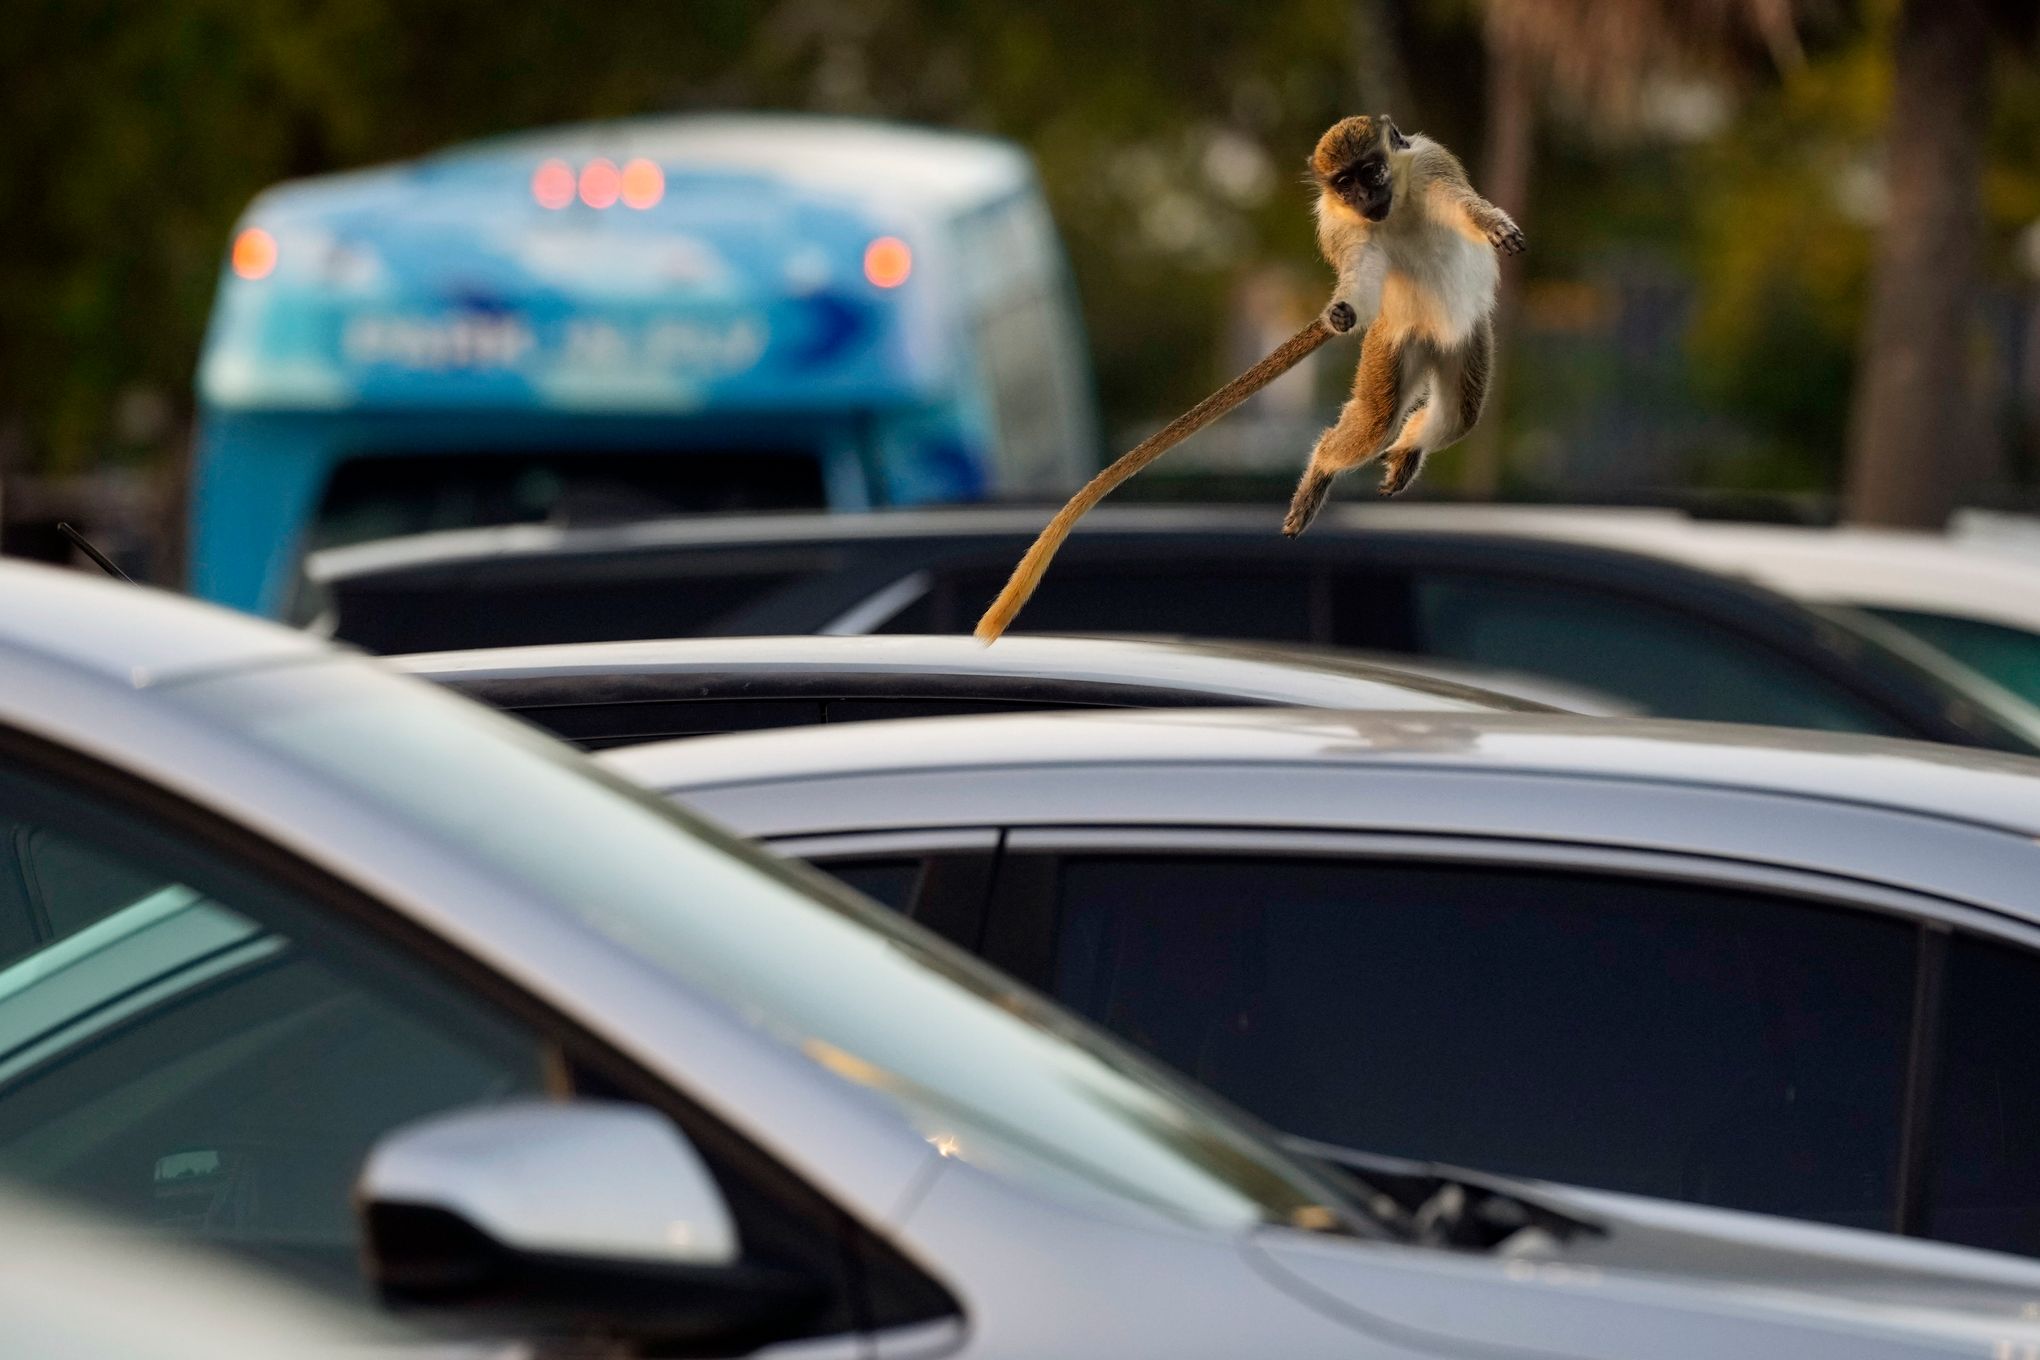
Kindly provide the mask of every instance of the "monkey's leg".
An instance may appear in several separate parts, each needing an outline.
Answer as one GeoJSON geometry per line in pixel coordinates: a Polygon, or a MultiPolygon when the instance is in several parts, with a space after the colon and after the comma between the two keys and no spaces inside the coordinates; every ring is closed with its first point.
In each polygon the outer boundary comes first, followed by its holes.
{"type": "Polygon", "coordinates": [[[1294,495],[1283,525],[1284,536],[1294,537],[1303,532],[1316,517],[1328,497],[1335,474],[1321,470],[1314,463],[1306,469],[1294,495]]]}
{"type": "Polygon", "coordinates": [[[1294,496],[1282,531],[1291,538],[1304,531],[1323,506],[1335,476],[1367,461],[1381,449],[1400,411],[1405,387],[1403,345],[1385,337],[1377,328],[1370,328],[1363,340],[1361,360],[1355,375],[1353,390],[1336,423],[1319,438],[1294,496]]]}
{"type": "Polygon", "coordinates": [[[1490,381],[1493,339],[1490,321],[1483,317],[1462,348],[1439,353],[1431,381],[1429,401],[1423,409],[1413,414],[1384,458],[1384,474],[1379,490],[1384,497],[1400,494],[1414,481],[1428,454],[1455,443],[1471,430],[1482,414],[1490,381]]]}
{"type": "Polygon", "coordinates": [[[1392,447],[1383,454],[1383,468],[1378,494],[1384,497],[1394,496],[1407,488],[1421,469],[1426,453],[1424,439],[1427,429],[1436,423],[1437,396],[1434,390],[1407,418],[1392,447]]]}

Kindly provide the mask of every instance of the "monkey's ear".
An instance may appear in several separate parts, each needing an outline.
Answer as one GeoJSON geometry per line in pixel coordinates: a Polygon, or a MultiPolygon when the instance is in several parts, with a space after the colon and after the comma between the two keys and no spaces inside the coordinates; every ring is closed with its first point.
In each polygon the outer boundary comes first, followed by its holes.
{"type": "Polygon", "coordinates": [[[1409,139],[1391,122],[1388,128],[1389,140],[1391,148],[1397,150],[1409,149],[1410,144],[1409,139]]]}

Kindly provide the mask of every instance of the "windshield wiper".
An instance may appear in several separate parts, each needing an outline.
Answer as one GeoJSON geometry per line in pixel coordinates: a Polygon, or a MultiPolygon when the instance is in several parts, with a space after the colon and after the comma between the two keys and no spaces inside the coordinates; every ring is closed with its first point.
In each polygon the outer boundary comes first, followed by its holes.
{"type": "Polygon", "coordinates": [[[1287,1150],[1328,1165],[1358,1183],[1363,1203],[1369,1213],[1418,1245],[1485,1251],[1497,1248],[1527,1229],[1535,1229],[1563,1243],[1582,1234],[1605,1235],[1605,1226],[1506,1178],[1438,1164],[1375,1154],[1295,1136],[1283,1136],[1279,1141],[1287,1150]]]}

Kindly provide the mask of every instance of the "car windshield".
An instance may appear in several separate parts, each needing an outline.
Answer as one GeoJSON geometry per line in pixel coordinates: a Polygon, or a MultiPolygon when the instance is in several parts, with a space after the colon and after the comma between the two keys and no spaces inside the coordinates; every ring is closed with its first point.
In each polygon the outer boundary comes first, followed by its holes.
{"type": "Polygon", "coordinates": [[[1077,1199],[1133,1201],[1187,1223],[1235,1230],[1264,1222],[1340,1232],[1356,1226],[1338,1192],[1267,1142],[1259,1132],[1105,1036],[891,912],[724,833],[599,769],[570,749],[472,704],[359,662],[335,660],[206,680],[173,691],[188,702],[426,827],[499,873],[536,887],[591,928],[797,1049],[822,1069],[883,1095],[942,1153],[1077,1199]]]}

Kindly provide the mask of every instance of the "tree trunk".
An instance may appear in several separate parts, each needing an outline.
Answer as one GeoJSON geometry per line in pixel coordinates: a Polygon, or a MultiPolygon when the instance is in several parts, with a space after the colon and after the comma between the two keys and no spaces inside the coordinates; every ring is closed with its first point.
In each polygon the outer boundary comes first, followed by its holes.
{"type": "Polygon", "coordinates": [[[1870,307],[1852,406],[1844,509],[1847,520],[1877,525],[1940,528],[1956,502],[1971,464],[1962,445],[1972,426],[1969,354],[1981,239],[1981,165],[1989,110],[1990,30],[1981,0],[1905,0],[1895,37],[1894,95],[1886,151],[1887,215],[1877,249],[1870,307]]]}
{"type": "MultiPolygon", "coordinates": [[[[1479,192],[1512,216],[1534,242],[1534,230],[1526,220],[1529,189],[1534,167],[1536,107],[1535,92],[1524,58],[1511,45],[1490,41],[1487,114],[1480,167],[1479,192]]],[[[1502,421],[1508,356],[1522,269],[1520,257],[1503,257],[1494,317],[1494,359],[1484,416],[1462,449],[1461,491],[1472,497],[1492,498],[1500,488],[1504,463],[1502,421]]]]}
{"type": "Polygon", "coordinates": [[[1403,73],[1392,8],[1383,0],[1349,0],[1347,14],[1352,77],[1352,94],[1356,105],[1347,112],[1374,115],[1388,112],[1404,129],[1422,126],[1403,73]]]}

